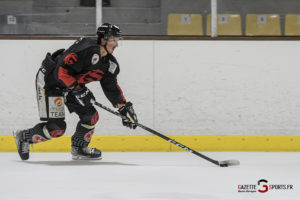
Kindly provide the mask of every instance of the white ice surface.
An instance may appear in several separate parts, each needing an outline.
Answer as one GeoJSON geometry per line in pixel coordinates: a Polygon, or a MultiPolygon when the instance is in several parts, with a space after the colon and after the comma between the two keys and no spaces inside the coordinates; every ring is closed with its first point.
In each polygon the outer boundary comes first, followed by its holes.
{"type": "Polygon", "coordinates": [[[240,166],[221,168],[190,153],[104,153],[102,161],[72,161],[70,155],[66,153],[32,153],[29,161],[21,161],[16,153],[0,153],[0,200],[101,200],[201,200],[300,200],[300,153],[247,153],[243,152],[237,153],[228,152],[222,153],[217,152],[213,153],[209,152],[203,153],[217,160],[237,159],[241,162],[240,166]],[[256,185],[261,178],[268,180],[268,184],[293,184],[294,190],[272,190],[265,193],[238,193],[238,184],[251,184],[256,185]]]}

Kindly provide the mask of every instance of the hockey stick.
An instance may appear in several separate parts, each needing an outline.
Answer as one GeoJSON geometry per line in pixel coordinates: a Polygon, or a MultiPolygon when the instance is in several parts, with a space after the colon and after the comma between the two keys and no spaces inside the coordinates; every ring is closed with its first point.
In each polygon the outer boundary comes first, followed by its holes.
{"type": "MultiPolygon", "coordinates": [[[[212,163],[221,167],[226,167],[231,166],[238,165],[241,163],[237,160],[230,160],[218,161],[208,157],[186,146],[164,135],[139,123],[136,123],[136,125],[145,130],[152,133],[153,134],[158,136],[167,141],[184,149],[212,163]]],[[[94,104],[103,109],[109,112],[122,118],[126,118],[127,117],[123,116],[118,112],[114,111],[107,107],[97,102],[94,102],[94,104]]]]}

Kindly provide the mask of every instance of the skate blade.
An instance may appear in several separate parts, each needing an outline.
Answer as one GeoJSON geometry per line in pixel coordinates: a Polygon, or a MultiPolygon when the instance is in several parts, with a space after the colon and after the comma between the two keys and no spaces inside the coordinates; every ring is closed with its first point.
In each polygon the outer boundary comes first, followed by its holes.
{"type": "Polygon", "coordinates": [[[102,157],[94,158],[92,158],[84,156],[72,156],[72,159],[75,160],[102,160],[102,157]]]}

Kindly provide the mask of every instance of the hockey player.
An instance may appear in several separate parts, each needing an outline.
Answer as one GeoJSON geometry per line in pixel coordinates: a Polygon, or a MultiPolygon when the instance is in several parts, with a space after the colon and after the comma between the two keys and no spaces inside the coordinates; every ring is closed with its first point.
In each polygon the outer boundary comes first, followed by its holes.
{"type": "Polygon", "coordinates": [[[116,47],[121,36],[121,32],[118,26],[107,23],[105,23],[97,29],[97,40],[86,38],[81,38],[66,50],[62,49],[58,50],[52,54],[48,53],[42,63],[36,77],[36,86],[39,114],[42,122],[29,129],[14,132],[14,136],[19,154],[22,160],[29,160],[29,145],[34,143],[43,142],[61,136],[65,133],[66,128],[64,107],[66,106],[71,113],[74,112],[78,115],[80,119],[77,125],[76,130],[71,139],[71,153],[73,159],[101,159],[101,151],[95,148],[88,147],[94,132],[95,126],[98,120],[98,113],[92,103],[95,99],[93,94],[86,86],[87,83],[94,81],[99,81],[106,96],[113,105],[123,115],[128,118],[122,120],[123,125],[135,129],[136,127],[137,117],[135,113],[131,102],[127,102],[117,81],[117,76],[120,71],[119,65],[115,57],[112,55],[116,47]]]}

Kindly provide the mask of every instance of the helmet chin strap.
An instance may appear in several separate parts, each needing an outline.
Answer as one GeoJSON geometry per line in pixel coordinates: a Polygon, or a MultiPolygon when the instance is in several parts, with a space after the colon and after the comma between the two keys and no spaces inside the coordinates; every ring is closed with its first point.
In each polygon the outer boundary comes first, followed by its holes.
{"type": "Polygon", "coordinates": [[[106,49],[107,54],[110,54],[107,49],[106,44],[104,47],[105,51],[106,49]]]}

